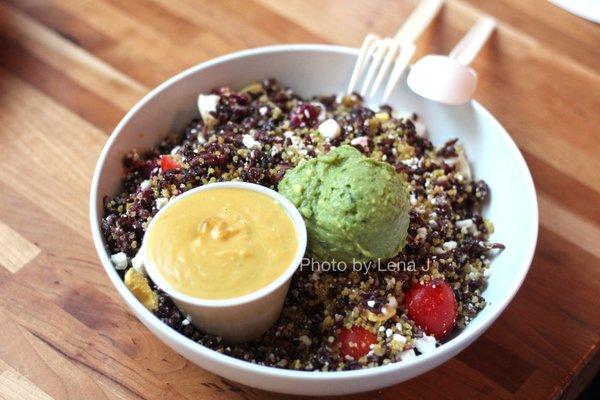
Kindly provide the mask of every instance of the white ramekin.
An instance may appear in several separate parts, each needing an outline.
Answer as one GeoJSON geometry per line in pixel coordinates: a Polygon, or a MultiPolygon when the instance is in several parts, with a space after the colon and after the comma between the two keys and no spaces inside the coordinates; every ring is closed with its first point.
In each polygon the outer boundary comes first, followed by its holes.
{"type": "Polygon", "coordinates": [[[305,253],[307,241],[307,234],[305,224],[302,217],[294,205],[282,195],[271,189],[255,184],[236,181],[213,183],[194,188],[172,199],[156,214],[147,228],[142,247],[145,267],[147,274],[163,291],[167,293],[180,309],[192,318],[190,322],[207,333],[221,336],[226,343],[239,343],[257,338],[270,328],[276,321],[280,315],[292,276],[300,264],[305,253]],[[146,242],[146,237],[152,230],[156,222],[165,211],[184,198],[200,192],[204,192],[224,188],[242,189],[260,193],[278,202],[284,209],[293,222],[298,242],[298,247],[293,260],[286,270],[275,280],[266,286],[246,295],[228,299],[202,299],[185,294],[173,288],[163,277],[156,266],[148,255],[149,247],[146,242]]]}

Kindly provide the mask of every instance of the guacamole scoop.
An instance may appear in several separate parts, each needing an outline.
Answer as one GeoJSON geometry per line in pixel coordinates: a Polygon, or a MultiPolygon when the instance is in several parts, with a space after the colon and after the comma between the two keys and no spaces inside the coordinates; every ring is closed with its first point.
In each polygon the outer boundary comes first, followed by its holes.
{"type": "Polygon", "coordinates": [[[409,201],[402,177],[388,164],[367,157],[353,147],[345,145],[333,150],[329,153],[307,161],[288,171],[278,186],[279,192],[291,201],[299,210],[305,221],[308,233],[308,253],[320,261],[343,261],[347,263],[372,261],[393,258],[404,248],[409,222],[409,201]]]}

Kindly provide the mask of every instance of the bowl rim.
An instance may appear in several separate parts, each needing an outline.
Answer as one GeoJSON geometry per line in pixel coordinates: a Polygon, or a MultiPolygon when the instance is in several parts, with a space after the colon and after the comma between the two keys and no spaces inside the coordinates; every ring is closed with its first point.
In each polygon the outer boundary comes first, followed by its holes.
{"type": "Polygon", "coordinates": [[[357,56],[358,49],[344,46],[320,44],[295,44],[291,45],[275,45],[243,50],[218,57],[191,67],[166,80],[148,93],[129,110],[110,135],[99,156],[91,183],[89,208],[91,229],[94,244],[101,262],[115,288],[141,322],[167,336],[186,352],[197,353],[218,365],[243,371],[250,374],[258,373],[265,377],[293,379],[308,382],[322,382],[374,377],[379,375],[424,367],[426,364],[437,365],[461,351],[482,334],[500,316],[519,290],[531,265],[536,247],[539,226],[538,203],[532,176],[523,156],[517,146],[503,126],[481,105],[475,99],[470,102],[476,113],[490,121],[515,157],[524,176],[527,188],[527,197],[530,208],[535,211],[531,214],[527,225],[532,227],[528,237],[529,246],[528,252],[521,265],[527,265],[520,272],[517,282],[508,296],[496,303],[497,311],[468,335],[461,334],[435,348],[435,350],[401,362],[395,362],[376,367],[347,371],[302,371],[259,365],[219,353],[192,340],[179,333],[161,321],[140,303],[126,287],[114,267],[104,246],[97,212],[98,183],[108,154],[119,134],[132,117],[153,98],[162,91],[179,81],[207,68],[241,58],[259,56],[274,53],[299,52],[305,51],[314,52],[333,53],[357,56]]]}
{"type": "Polygon", "coordinates": [[[269,296],[287,282],[297,270],[301,263],[305,253],[307,242],[307,233],[305,223],[299,211],[286,197],[267,187],[252,183],[240,181],[227,181],[206,184],[189,190],[175,197],[159,210],[147,227],[141,247],[147,274],[164,292],[174,299],[196,307],[215,308],[235,307],[251,303],[269,296]],[[217,299],[207,299],[186,294],[176,289],[164,279],[156,265],[150,259],[146,242],[146,237],[155,225],[159,215],[181,200],[199,193],[226,188],[250,191],[264,196],[278,203],[292,222],[297,236],[297,247],[292,260],[280,276],[265,286],[244,295],[229,298],[217,299]]]}

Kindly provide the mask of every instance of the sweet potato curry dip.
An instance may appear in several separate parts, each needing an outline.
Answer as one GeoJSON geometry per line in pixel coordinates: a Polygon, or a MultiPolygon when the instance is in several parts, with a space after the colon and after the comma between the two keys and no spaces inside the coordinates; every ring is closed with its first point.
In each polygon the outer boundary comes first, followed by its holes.
{"type": "Polygon", "coordinates": [[[293,222],[284,209],[276,200],[252,190],[233,188],[216,188],[194,193],[175,202],[163,211],[152,225],[146,237],[147,254],[161,276],[171,288],[187,295],[203,299],[228,299],[246,295],[262,288],[275,281],[291,264],[298,249],[298,242],[293,222]]]}
{"type": "Polygon", "coordinates": [[[133,150],[123,158],[126,171],[121,192],[106,201],[101,228],[116,268],[124,276],[129,270],[143,276],[144,270],[138,253],[145,232],[153,216],[173,197],[193,188],[212,182],[240,180],[277,189],[286,171],[342,145],[350,145],[369,158],[389,164],[407,184],[409,224],[404,246],[400,253],[381,263],[382,269],[336,271],[319,267],[318,261],[298,270],[293,277],[281,316],[274,326],[257,340],[231,345],[194,327],[189,318],[177,308],[169,297],[147,278],[146,306],[163,322],[181,334],[218,352],[257,364],[289,369],[330,371],[366,368],[397,362],[428,352],[466,326],[487,304],[482,295],[488,278],[490,259],[504,246],[488,241],[494,227],[480,212],[490,194],[489,186],[472,174],[463,149],[456,139],[434,145],[429,139],[424,125],[416,115],[400,112],[384,105],[375,111],[365,106],[359,95],[304,98],[273,80],[266,80],[237,91],[223,86],[199,97],[200,118],[192,120],[184,131],[171,133],[155,148],[142,154],[133,150]],[[397,265],[416,265],[416,268],[384,268],[389,261],[397,265]]]}

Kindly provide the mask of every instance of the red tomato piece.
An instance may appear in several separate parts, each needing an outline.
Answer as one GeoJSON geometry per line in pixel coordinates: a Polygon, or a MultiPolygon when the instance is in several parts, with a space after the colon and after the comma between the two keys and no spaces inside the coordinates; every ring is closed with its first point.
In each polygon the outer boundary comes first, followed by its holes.
{"type": "Polygon", "coordinates": [[[433,336],[439,340],[452,331],[457,317],[457,302],[453,291],[449,284],[441,280],[435,280],[422,284],[414,284],[408,291],[403,299],[403,303],[406,309],[407,315],[413,321],[428,334],[433,336]]]}
{"type": "Polygon", "coordinates": [[[180,165],[172,159],[172,157],[168,155],[161,155],[160,158],[160,167],[163,172],[164,172],[175,169],[179,169],[180,165]]]}
{"type": "Polygon", "coordinates": [[[377,336],[364,328],[358,326],[354,326],[350,329],[344,328],[339,332],[338,341],[340,345],[340,352],[343,357],[350,356],[355,360],[359,359],[370,351],[370,345],[377,343],[377,336]]]}

